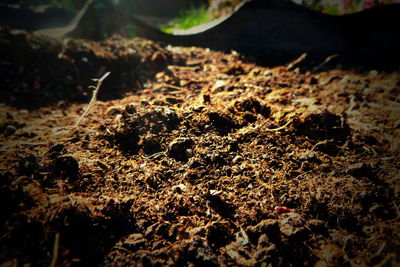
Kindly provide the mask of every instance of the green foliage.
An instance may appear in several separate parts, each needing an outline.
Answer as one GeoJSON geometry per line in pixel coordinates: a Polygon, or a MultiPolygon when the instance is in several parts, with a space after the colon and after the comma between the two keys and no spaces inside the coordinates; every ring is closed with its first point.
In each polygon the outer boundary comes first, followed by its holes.
{"type": "Polygon", "coordinates": [[[198,8],[192,8],[181,13],[182,14],[178,17],[173,19],[167,23],[162,25],[160,25],[160,29],[165,32],[168,33],[172,33],[173,31],[174,30],[179,29],[181,30],[188,29],[200,24],[206,23],[212,20],[212,18],[209,12],[207,7],[204,5],[198,8]]]}
{"type": "Polygon", "coordinates": [[[329,5],[323,8],[323,13],[334,15],[340,14],[339,13],[338,6],[336,5],[329,5]]]}

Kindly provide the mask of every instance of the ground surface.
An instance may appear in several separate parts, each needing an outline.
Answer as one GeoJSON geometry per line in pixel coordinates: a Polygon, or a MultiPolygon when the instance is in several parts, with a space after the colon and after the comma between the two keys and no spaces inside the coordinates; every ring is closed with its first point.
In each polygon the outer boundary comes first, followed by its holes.
{"type": "Polygon", "coordinates": [[[400,72],[385,73],[372,70],[342,70],[338,68],[317,72],[303,71],[285,66],[270,68],[255,65],[234,53],[228,54],[197,48],[166,47],[144,40],[111,39],[101,43],[45,40],[3,28],[0,32],[2,89],[0,111],[1,212],[0,221],[0,258],[5,266],[24,266],[117,265],[250,266],[254,265],[291,266],[311,265],[326,266],[393,266],[400,263],[399,159],[400,147],[400,72]],[[89,79],[102,76],[107,70],[112,72],[101,88],[98,101],[79,126],[73,127],[90,100],[89,79]]]}

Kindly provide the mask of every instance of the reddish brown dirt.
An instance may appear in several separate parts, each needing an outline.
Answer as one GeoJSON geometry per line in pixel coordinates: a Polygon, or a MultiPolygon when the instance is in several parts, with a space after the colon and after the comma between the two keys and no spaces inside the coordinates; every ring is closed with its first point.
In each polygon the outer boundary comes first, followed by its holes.
{"type": "Polygon", "coordinates": [[[269,68],[246,62],[236,53],[226,54],[198,48],[165,47],[146,40],[111,39],[101,43],[78,41],[60,42],[2,29],[1,50],[7,58],[1,60],[3,85],[0,109],[1,178],[0,191],[0,260],[7,266],[121,265],[232,266],[311,266],[394,266],[400,263],[399,177],[400,173],[400,72],[356,71],[334,69],[316,73],[290,70],[285,66],[269,68]],[[89,101],[90,93],[86,89],[92,75],[97,78],[106,71],[112,71],[111,76],[101,89],[100,99],[78,127],[73,127],[89,101]],[[80,64],[87,61],[93,66],[90,71],[80,64]]]}

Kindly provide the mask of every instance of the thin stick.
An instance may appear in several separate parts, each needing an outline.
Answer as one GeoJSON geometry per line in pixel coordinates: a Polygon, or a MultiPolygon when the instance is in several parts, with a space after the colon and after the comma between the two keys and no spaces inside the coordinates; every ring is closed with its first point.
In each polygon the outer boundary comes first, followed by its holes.
{"type": "Polygon", "coordinates": [[[53,249],[53,255],[50,265],[50,267],[55,267],[57,262],[59,251],[59,241],[60,233],[56,233],[55,238],[53,249]]]}
{"type": "Polygon", "coordinates": [[[282,126],[278,128],[270,129],[266,128],[268,129],[265,129],[265,131],[277,131],[281,130],[285,128],[290,124],[292,120],[289,120],[287,123],[282,126]]]}
{"type": "Polygon", "coordinates": [[[319,70],[325,65],[331,61],[333,59],[339,56],[339,54],[335,54],[328,56],[324,61],[313,69],[314,73],[315,72],[319,70]]]}
{"type": "Polygon", "coordinates": [[[161,85],[172,89],[181,90],[185,90],[185,88],[183,87],[176,86],[168,84],[164,83],[166,84],[163,84],[161,85]]]}
{"type": "Polygon", "coordinates": [[[94,91],[91,99],[85,111],[78,120],[75,125],[76,128],[81,122],[84,117],[88,114],[90,110],[93,106],[96,101],[98,92],[103,82],[111,73],[112,72],[107,72],[107,73],[103,75],[100,79],[96,80],[98,79],[94,80],[97,81],[97,85],[94,91]]]}
{"type": "Polygon", "coordinates": [[[183,66],[171,65],[167,67],[169,68],[167,69],[171,69],[186,70],[195,70],[199,68],[200,67],[195,66],[197,67],[183,66]]]}
{"type": "Polygon", "coordinates": [[[293,68],[301,62],[307,57],[307,53],[303,53],[303,54],[298,57],[298,58],[293,61],[289,63],[286,69],[289,70],[293,69],[293,68]]]}

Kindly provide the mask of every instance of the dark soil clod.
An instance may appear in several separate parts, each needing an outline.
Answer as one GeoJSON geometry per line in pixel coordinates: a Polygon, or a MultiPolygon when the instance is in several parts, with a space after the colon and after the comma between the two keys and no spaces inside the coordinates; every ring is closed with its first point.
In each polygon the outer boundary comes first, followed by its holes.
{"type": "Polygon", "coordinates": [[[192,147],[194,143],[192,139],[188,138],[176,138],[169,144],[168,149],[168,155],[173,158],[180,160],[186,160],[189,158],[190,154],[188,150],[188,149],[192,148],[192,147]]]}
{"type": "Polygon", "coordinates": [[[307,116],[295,126],[300,134],[304,135],[314,140],[321,140],[332,139],[336,141],[343,141],[350,136],[350,130],[348,125],[344,122],[340,116],[327,112],[324,112],[316,114],[311,114],[307,116]]]}

